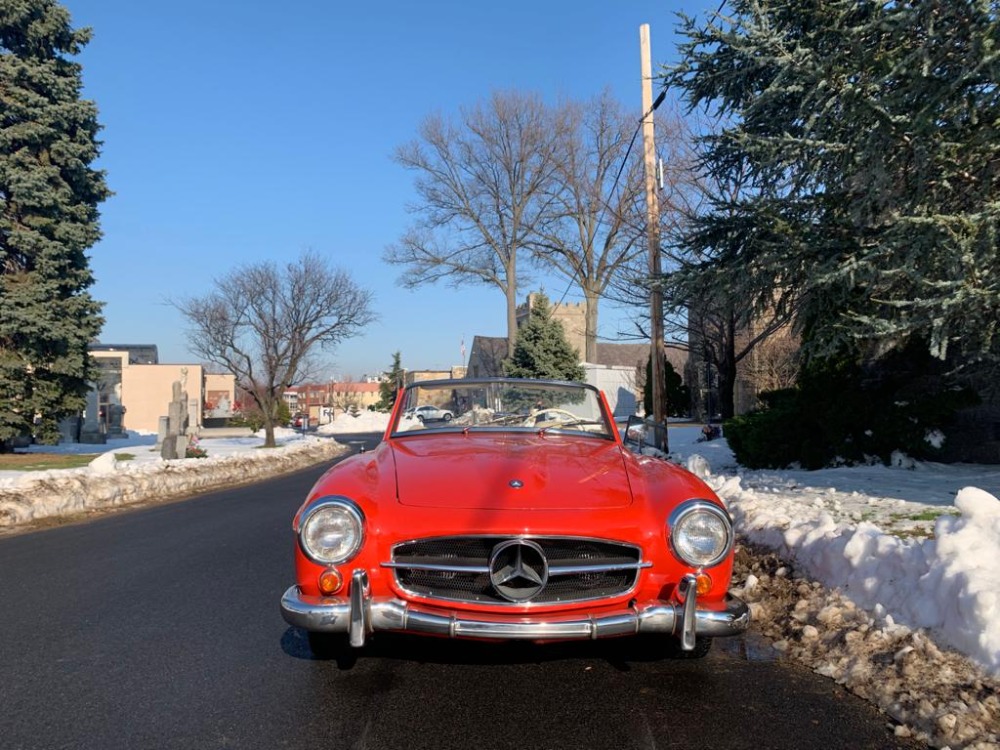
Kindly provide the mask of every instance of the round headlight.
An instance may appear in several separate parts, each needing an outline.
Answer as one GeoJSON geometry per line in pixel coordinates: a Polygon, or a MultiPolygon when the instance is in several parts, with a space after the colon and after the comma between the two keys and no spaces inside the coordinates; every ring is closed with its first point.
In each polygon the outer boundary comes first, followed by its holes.
{"type": "Polygon", "coordinates": [[[695,500],[682,504],[672,513],[669,522],[669,538],[673,551],[681,561],[693,567],[711,567],[722,561],[730,551],[734,541],[731,523],[725,511],[713,504],[706,501],[695,500]]]}
{"type": "Polygon", "coordinates": [[[339,564],[345,562],[355,555],[360,548],[363,540],[363,518],[359,509],[352,503],[343,499],[325,499],[317,502],[305,511],[300,523],[299,534],[300,545],[304,553],[315,562],[328,565],[339,564]]]}

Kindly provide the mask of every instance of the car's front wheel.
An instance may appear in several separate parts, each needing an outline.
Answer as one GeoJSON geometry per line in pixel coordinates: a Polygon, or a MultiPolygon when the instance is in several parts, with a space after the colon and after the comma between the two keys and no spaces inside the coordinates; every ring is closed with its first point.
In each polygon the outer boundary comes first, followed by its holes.
{"type": "Polygon", "coordinates": [[[679,639],[668,639],[664,655],[668,658],[675,659],[697,659],[705,657],[711,649],[713,641],[712,637],[697,636],[695,640],[695,647],[691,650],[683,650],[679,639]]]}
{"type": "Polygon", "coordinates": [[[713,640],[711,637],[700,636],[696,637],[694,649],[686,651],[681,648],[680,638],[671,636],[649,635],[640,637],[643,650],[657,658],[681,660],[699,659],[705,657],[711,649],[713,640]]]}
{"type": "Polygon", "coordinates": [[[339,659],[350,653],[352,650],[346,637],[342,635],[320,632],[307,631],[307,638],[310,649],[315,657],[321,659],[339,659]]]}
{"type": "Polygon", "coordinates": [[[445,413],[443,417],[444,421],[446,422],[450,421],[453,417],[451,413],[445,413]]]}

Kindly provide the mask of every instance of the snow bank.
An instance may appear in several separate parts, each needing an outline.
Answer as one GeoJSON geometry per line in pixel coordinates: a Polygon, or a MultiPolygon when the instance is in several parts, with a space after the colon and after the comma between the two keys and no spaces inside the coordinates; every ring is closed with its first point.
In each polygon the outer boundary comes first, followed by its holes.
{"type": "MultiPolygon", "coordinates": [[[[849,508],[834,490],[815,490],[768,472],[765,481],[751,489],[744,486],[749,476],[713,475],[703,456],[688,456],[686,465],[705,479],[728,505],[740,536],[752,545],[771,550],[828,588],[840,590],[864,611],[887,613],[897,624],[929,630],[939,644],[955,649],[977,662],[988,674],[1000,675],[1000,503],[994,495],[971,486],[957,492],[953,511],[941,515],[933,522],[933,535],[927,538],[887,533],[881,523],[918,516],[904,501],[871,504],[871,497],[853,493],[856,505],[849,508]],[[874,520],[859,520],[868,515],[874,520]],[[862,515],[856,507],[866,508],[862,515]]],[[[764,474],[749,475],[759,481],[764,474]]]]}
{"type": "Polygon", "coordinates": [[[885,533],[873,523],[839,523],[823,510],[771,496],[761,497],[728,482],[717,489],[725,498],[742,536],[751,543],[774,550],[778,555],[796,563],[811,577],[831,588],[839,588],[861,608],[872,611],[883,609],[901,623],[934,631],[939,641],[972,657],[993,674],[1000,673],[1000,508],[1000,500],[975,487],[962,490],[956,502],[962,516],[942,516],[935,524],[935,539],[904,539],[885,533]]]}
{"type": "MultiPolygon", "coordinates": [[[[61,471],[20,472],[16,478],[6,478],[0,489],[0,527],[16,525],[45,518],[157,499],[164,499],[242,483],[300,469],[332,458],[344,452],[346,447],[332,439],[312,437],[293,441],[274,449],[256,448],[262,441],[258,439],[247,440],[254,448],[238,450],[239,441],[227,441],[223,455],[197,459],[117,461],[113,450],[100,455],[86,467],[61,471]]],[[[216,448],[211,441],[203,441],[210,451],[216,448]]]]}

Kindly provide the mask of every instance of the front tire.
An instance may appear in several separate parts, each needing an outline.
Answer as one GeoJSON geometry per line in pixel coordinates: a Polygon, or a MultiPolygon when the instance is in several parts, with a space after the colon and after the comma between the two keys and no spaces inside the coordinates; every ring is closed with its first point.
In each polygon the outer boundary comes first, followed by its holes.
{"type": "Polygon", "coordinates": [[[325,660],[343,658],[350,653],[351,649],[346,637],[329,633],[308,631],[306,634],[310,650],[315,658],[325,660]]]}
{"type": "Polygon", "coordinates": [[[689,651],[682,650],[679,638],[670,638],[668,641],[664,650],[664,656],[670,659],[687,660],[704,658],[708,654],[711,649],[713,641],[712,637],[696,636],[695,645],[693,649],[689,651]]]}
{"type": "Polygon", "coordinates": [[[694,649],[689,651],[682,650],[680,638],[668,635],[649,635],[641,637],[639,644],[640,650],[646,654],[658,659],[681,660],[690,660],[704,658],[711,649],[713,640],[711,637],[697,636],[694,649]]]}

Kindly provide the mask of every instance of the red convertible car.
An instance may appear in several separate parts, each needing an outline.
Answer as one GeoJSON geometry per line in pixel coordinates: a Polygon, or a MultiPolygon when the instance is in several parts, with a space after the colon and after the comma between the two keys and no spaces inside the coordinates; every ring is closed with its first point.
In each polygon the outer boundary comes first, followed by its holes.
{"type": "Polygon", "coordinates": [[[319,479],[294,518],[296,581],[281,598],[284,620],[306,631],[315,653],[333,653],[345,646],[362,647],[373,634],[384,631],[463,639],[555,641],[649,634],[676,656],[704,656],[715,637],[739,635],[749,624],[748,606],[728,593],[733,563],[734,530],[725,506],[703,482],[646,445],[651,423],[632,425],[620,435],[602,392],[581,383],[515,379],[462,379],[416,382],[399,395],[384,438],[375,450],[341,460],[319,479]],[[406,417],[425,404],[448,410],[454,417],[446,422],[406,417]]]}

